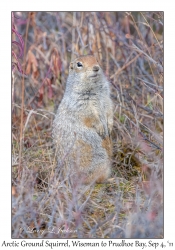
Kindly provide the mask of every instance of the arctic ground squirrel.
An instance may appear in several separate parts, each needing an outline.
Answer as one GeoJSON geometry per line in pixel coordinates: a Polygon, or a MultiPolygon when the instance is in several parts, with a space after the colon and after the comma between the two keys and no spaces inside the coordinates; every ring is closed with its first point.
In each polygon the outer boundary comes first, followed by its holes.
{"type": "Polygon", "coordinates": [[[112,142],[111,137],[111,133],[113,126],[113,109],[112,101],[110,97],[110,89],[109,84],[96,58],[90,54],[86,56],[80,56],[70,63],[69,72],[65,92],[62,100],[58,108],[53,124],[53,137],[56,149],[56,153],[58,158],[58,167],[64,168],[64,175],[69,174],[78,180],[82,180],[84,184],[88,184],[92,182],[102,183],[105,182],[110,175],[111,171],[112,142]]]}

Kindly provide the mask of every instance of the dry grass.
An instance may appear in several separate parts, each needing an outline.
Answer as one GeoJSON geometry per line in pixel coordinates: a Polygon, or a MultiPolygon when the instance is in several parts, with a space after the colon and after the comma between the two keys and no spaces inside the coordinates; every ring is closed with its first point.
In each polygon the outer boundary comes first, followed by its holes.
{"type": "MultiPolygon", "coordinates": [[[[124,12],[43,12],[29,13],[17,12],[18,19],[14,20],[16,29],[22,36],[26,47],[23,58],[18,60],[22,68],[13,72],[12,83],[12,238],[19,238],[163,238],[163,232],[163,13],[155,12],[128,13],[124,12]],[[76,55],[91,53],[97,56],[111,84],[111,93],[115,108],[114,115],[114,125],[112,137],[114,146],[112,174],[113,181],[109,184],[102,184],[87,186],[83,186],[79,183],[73,184],[69,177],[62,178],[61,171],[56,168],[56,164],[51,135],[54,114],[63,96],[70,61],[76,55]]],[[[13,52],[17,55],[19,47],[12,45],[13,52]]],[[[12,39],[19,40],[14,33],[12,39]]]]}

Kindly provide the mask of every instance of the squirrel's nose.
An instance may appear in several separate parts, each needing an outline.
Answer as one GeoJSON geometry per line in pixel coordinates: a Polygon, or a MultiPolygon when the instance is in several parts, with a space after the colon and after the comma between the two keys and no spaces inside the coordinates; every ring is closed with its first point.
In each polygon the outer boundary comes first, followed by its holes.
{"type": "Polygon", "coordinates": [[[99,66],[93,66],[93,71],[97,72],[98,70],[99,72],[99,66]]]}

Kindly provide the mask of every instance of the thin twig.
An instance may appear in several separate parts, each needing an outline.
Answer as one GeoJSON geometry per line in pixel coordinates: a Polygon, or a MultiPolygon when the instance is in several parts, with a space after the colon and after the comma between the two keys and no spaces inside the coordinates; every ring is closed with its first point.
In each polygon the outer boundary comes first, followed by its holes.
{"type": "MultiPolygon", "coordinates": [[[[22,171],[22,158],[23,142],[23,128],[24,112],[24,88],[25,90],[24,81],[24,73],[23,75],[21,85],[22,88],[21,93],[21,116],[20,133],[20,141],[19,158],[19,162],[18,175],[18,179],[22,178],[21,177],[22,171]]],[[[24,54],[23,73],[25,69],[26,54],[27,40],[29,26],[30,20],[30,13],[29,11],[28,17],[26,29],[25,39],[24,48],[24,54]]]]}
{"type": "Polygon", "coordinates": [[[139,58],[142,54],[142,52],[140,52],[140,53],[127,63],[114,74],[109,78],[111,79],[115,78],[113,77],[119,74],[120,73],[131,64],[136,60],[138,59],[136,58],[139,58]]]}

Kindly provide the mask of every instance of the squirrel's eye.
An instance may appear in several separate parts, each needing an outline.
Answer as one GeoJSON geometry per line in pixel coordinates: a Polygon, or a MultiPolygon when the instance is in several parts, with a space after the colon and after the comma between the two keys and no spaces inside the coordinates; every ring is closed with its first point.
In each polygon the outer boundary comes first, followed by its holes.
{"type": "Polygon", "coordinates": [[[77,65],[77,67],[83,67],[82,63],[80,62],[78,62],[77,65]]]}

